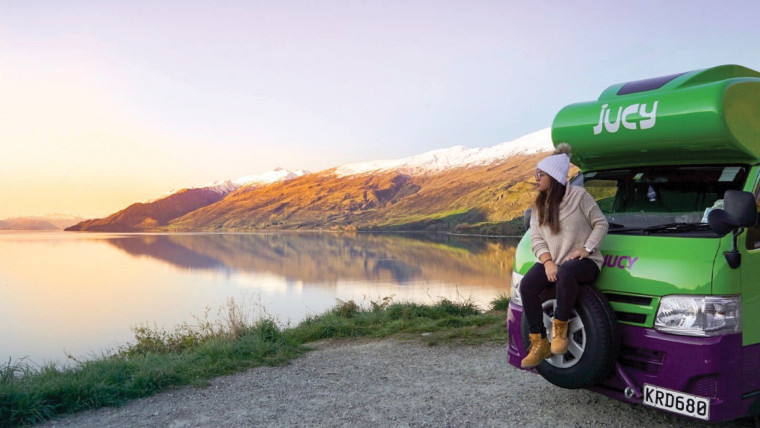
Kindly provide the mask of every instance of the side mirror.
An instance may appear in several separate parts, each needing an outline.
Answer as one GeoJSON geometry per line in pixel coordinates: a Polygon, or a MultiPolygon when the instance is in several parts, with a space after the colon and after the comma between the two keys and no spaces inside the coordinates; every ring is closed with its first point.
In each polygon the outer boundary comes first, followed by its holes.
{"type": "Polygon", "coordinates": [[[752,193],[734,190],[727,190],[724,195],[724,205],[725,209],[714,209],[708,215],[708,223],[711,229],[723,237],[732,230],[742,227],[749,227],[754,225],[757,220],[757,209],[754,195],[752,193]]]}
{"type": "Polygon", "coordinates": [[[739,227],[750,227],[755,225],[757,221],[757,207],[755,198],[753,194],[749,192],[731,190],[727,190],[724,195],[725,207],[726,212],[735,220],[739,227]]]}
{"type": "Polygon", "coordinates": [[[523,223],[524,228],[526,231],[530,229],[530,224],[532,209],[527,209],[524,214],[523,223]]]}
{"type": "Polygon", "coordinates": [[[721,209],[714,209],[708,213],[708,224],[712,230],[722,237],[729,233],[733,229],[737,226],[732,220],[726,211],[721,209]]]}
{"type": "Polygon", "coordinates": [[[737,238],[739,234],[743,232],[743,228],[753,226],[757,221],[757,209],[754,195],[752,193],[733,190],[727,190],[724,195],[724,205],[725,209],[713,209],[708,215],[708,223],[710,228],[721,236],[725,236],[728,233],[733,230],[733,246],[731,250],[723,252],[727,262],[732,269],[738,268],[741,263],[741,255],[737,249],[737,238]]]}

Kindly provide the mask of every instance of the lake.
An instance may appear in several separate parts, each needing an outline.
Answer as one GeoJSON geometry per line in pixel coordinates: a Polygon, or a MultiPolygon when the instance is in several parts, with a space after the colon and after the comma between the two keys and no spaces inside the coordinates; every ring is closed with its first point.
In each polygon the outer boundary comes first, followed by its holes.
{"type": "Polygon", "coordinates": [[[508,294],[516,239],[504,239],[416,234],[261,233],[253,234],[109,234],[53,232],[24,233],[2,232],[0,240],[0,361],[27,359],[34,363],[65,362],[69,354],[78,359],[88,359],[133,341],[132,326],[148,325],[170,330],[183,323],[195,324],[199,319],[217,320],[231,298],[251,316],[270,315],[282,325],[294,325],[309,315],[316,315],[335,305],[337,300],[353,300],[364,306],[390,296],[395,301],[434,302],[442,299],[471,299],[484,308],[499,294],[508,294]]]}

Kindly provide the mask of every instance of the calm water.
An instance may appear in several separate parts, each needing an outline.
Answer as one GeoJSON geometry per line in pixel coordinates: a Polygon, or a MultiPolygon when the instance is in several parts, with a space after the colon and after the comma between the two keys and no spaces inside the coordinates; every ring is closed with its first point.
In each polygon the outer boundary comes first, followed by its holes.
{"type": "Polygon", "coordinates": [[[364,304],[390,295],[397,301],[433,302],[443,298],[471,298],[484,308],[497,295],[509,292],[510,275],[516,241],[445,236],[308,233],[244,234],[91,234],[57,232],[53,233],[0,233],[0,362],[28,357],[32,362],[66,361],[66,353],[85,359],[130,342],[133,338],[132,327],[147,324],[170,329],[184,322],[191,323],[207,314],[214,321],[230,297],[254,316],[265,312],[284,324],[298,322],[308,315],[317,314],[336,304],[336,299],[357,301],[364,304]]]}

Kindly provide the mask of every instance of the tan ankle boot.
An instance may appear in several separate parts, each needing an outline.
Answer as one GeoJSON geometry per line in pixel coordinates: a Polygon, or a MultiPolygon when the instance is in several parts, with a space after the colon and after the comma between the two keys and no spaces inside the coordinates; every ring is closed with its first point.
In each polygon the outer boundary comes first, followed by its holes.
{"type": "Polygon", "coordinates": [[[568,322],[555,319],[553,321],[552,334],[551,349],[551,353],[555,355],[563,355],[567,352],[568,346],[567,334],[568,326],[568,322]]]}
{"type": "Polygon", "coordinates": [[[542,338],[540,333],[534,334],[530,333],[529,337],[531,345],[527,355],[521,362],[521,368],[532,368],[538,366],[542,360],[551,356],[550,346],[546,337],[542,338]]]}

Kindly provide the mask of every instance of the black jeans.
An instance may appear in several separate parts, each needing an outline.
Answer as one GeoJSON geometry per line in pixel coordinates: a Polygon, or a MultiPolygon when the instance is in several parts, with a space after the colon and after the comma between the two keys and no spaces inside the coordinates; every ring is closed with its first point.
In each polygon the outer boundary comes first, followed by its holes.
{"type": "MultiPolygon", "coordinates": [[[[555,318],[564,321],[568,320],[577,297],[579,282],[594,282],[599,274],[599,269],[594,261],[586,258],[581,260],[574,259],[566,261],[558,268],[556,287],[556,297],[557,303],[555,311],[555,318]]],[[[543,337],[546,333],[543,322],[543,312],[540,297],[541,293],[551,284],[546,275],[544,265],[540,263],[535,263],[521,281],[520,288],[524,312],[529,326],[530,333],[541,333],[543,337]]]]}

